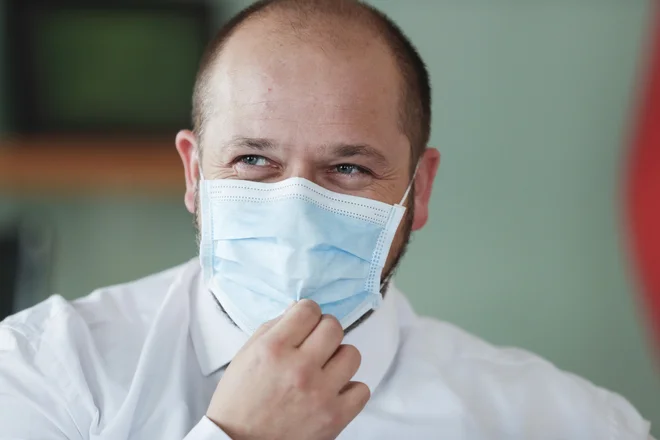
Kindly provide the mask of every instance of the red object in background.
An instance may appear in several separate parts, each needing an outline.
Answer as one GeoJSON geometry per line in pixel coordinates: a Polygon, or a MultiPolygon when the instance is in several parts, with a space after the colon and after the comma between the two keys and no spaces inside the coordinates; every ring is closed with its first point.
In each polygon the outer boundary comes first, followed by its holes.
{"type": "Polygon", "coordinates": [[[631,244],[637,270],[644,296],[642,303],[649,319],[649,328],[653,333],[656,352],[660,361],[660,7],[656,3],[653,39],[650,45],[649,70],[645,76],[640,98],[641,107],[630,158],[627,191],[628,215],[631,237],[631,244]]]}

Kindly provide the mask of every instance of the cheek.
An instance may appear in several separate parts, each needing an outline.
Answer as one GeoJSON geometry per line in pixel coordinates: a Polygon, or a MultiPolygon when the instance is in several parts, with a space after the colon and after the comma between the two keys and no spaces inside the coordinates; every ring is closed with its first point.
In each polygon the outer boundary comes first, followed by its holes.
{"type": "Polygon", "coordinates": [[[414,216],[414,207],[407,210],[398,228],[391,246],[390,249],[383,272],[386,273],[393,269],[393,265],[398,264],[397,260],[401,257],[402,251],[403,253],[410,238],[412,228],[412,224],[414,216]]]}

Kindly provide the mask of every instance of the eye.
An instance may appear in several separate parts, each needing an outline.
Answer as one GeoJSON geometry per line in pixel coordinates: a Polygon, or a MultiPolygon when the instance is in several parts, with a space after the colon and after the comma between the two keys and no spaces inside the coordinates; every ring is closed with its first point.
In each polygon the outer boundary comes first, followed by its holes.
{"type": "Polygon", "coordinates": [[[335,166],[336,173],[347,175],[366,174],[367,172],[365,169],[359,166],[351,164],[340,164],[335,166]]]}
{"type": "Polygon", "coordinates": [[[260,167],[267,166],[270,162],[265,157],[256,155],[247,155],[239,158],[239,162],[240,162],[246,165],[260,167]]]}

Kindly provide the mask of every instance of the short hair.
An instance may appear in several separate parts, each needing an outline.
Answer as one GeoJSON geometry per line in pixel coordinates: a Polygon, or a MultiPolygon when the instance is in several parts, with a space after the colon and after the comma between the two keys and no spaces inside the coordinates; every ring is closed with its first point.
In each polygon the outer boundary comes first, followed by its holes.
{"type": "Polygon", "coordinates": [[[375,8],[359,0],[260,0],[243,10],[222,27],[207,47],[201,61],[194,88],[192,117],[194,130],[201,142],[206,121],[210,112],[209,89],[209,79],[214,65],[227,42],[239,27],[251,19],[273,12],[279,12],[304,18],[311,16],[322,17],[332,15],[367,25],[386,45],[393,56],[399,71],[401,82],[399,101],[399,126],[411,144],[411,169],[413,169],[426,148],[430,136],[431,114],[431,86],[428,72],[425,64],[415,47],[401,29],[387,16],[375,8]]]}

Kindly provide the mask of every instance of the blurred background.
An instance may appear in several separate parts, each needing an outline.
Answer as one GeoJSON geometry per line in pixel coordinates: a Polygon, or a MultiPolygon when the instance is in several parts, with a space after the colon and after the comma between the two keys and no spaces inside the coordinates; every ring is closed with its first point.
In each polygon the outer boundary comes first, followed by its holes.
{"type": "MultiPolygon", "coordinates": [[[[633,250],[646,238],[629,239],[625,185],[644,107],[652,34],[652,2],[647,0],[460,1],[456,0],[371,0],[398,23],[418,47],[430,70],[434,87],[433,144],[443,153],[428,226],[416,234],[396,280],[418,311],[454,323],[495,344],[517,346],[539,353],[559,366],[627,397],[654,426],[654,436],[660,436],[660,379],[653,351],[651,297],[640,275],[633,250]]],[[[114,2],[0,0],[0,319],[57,293],[72,300],[99,287],[128,281],[180,263],[196,255],[192,221],[183,204],[184,182],[173,141],[178,128],[188,128],[192,86],[199,56],[212,31],[248,4],[250,0],[114,2]]]]}

